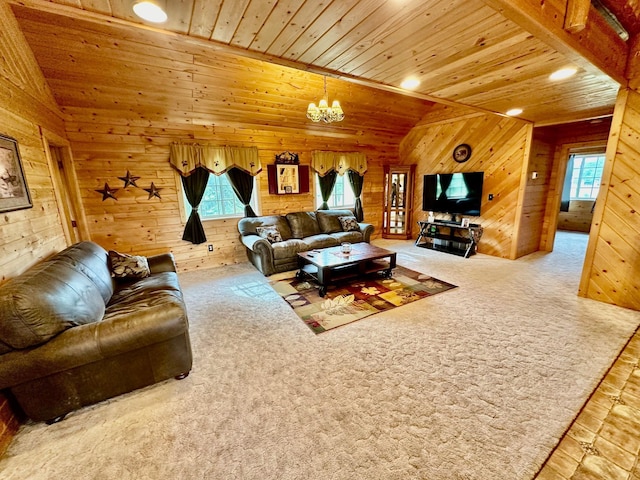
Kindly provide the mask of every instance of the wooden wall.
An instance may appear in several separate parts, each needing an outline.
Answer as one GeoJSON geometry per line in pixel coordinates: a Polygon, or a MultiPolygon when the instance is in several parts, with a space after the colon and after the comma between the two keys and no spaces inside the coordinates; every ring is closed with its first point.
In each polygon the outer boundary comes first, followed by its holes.
{"type": "MultiPolygon", "coordinates": [[[[64,134],[61,116],[35,60],[6,3],[2,0],[0,4],[0,133],[13,137],[18,141],[23,167],[34,208],[16,211],[0,213],[0,283],[22,272],[39,260],[67,246],[61,225],[40,132],[41,125],[53,132],[64,134]]],[[[0,456],[4,452],[18,427],[18,423],[6,397],[0,394],[0,456]]]]}
{"type": "Polygon", "coordinates": [[[579,293],[583,296],[634,309],[640,311],[640,289],[638,281],[640,274],[640,212],[638,208],[640,201],[640,127],[640,94],[634,90],[622,89],[619,94],[612,122],[607,151],[607,156],[601,189],[596,205],[579,293]]]}
{"type": "Polygon", "coordinates": [[[424,174],[484,171],[483,201],[480,218],[471,218],[471,222],[482,223],[484,233],[478,248],[479,252],[505,258],[515,258],[523,254],[516,249],[518,228],[521,223],[518,210],[515,206],[523,202],[522,178],[528,153],[530,125],[521,121],[496,115],[475,113],[461,109],[457,112],[450,107],[434,107],[408,135],[401,144],[399,156],[402,163],[416,164],[413,221],[425,220],[428,213],[421,210],[423,189],[422,180],[424,174]],[[452,160],[452,151],[456,145],[467,142],[472,148],[472,157],[466,162],[461,164],[452,160]],[[488,200],[489,193],[493,195],[493,200],[488,200]]]}
{"type": "Polygon", "coordinates": [[[328,97],[340,99],[347,117],[338,124],[314,124],[304,116],[309,102],[322,96],[322,76],[238,56],[215,45],[136,26],[99,20],[81,20],[57,16],[53,25],[46,14],[15,6],[14,11],[65,116],[66,135],[71,143],[83,208],[91,238],[108,249],[147,255],[173,251],[180,271],[247,261],[245,250],[239,239],[236,219],[203,222],[208,241],[199,246],[181,240],[185,222],[179,199],[179,178],[168,162],[170,144],[175,141],[258,147],[264,170],[259,176],[259,214],[276,214],[315,209],[315,181],[309,194],[268,195],[266,165],[274,163],[275,155],[284,151],[298,152],[301,164],[310,165],[312,150],[357,151],[366,153],[369,166],[363,186],[364,220],[374,224],[377,236],[381,230],[384,164],[397,162],[399,142],[432,103],[329,78],[328,97]],[[104,199],[98,191],[106,184],[118,190],[113,198],[104,199]],[[138,177],[137,186],[123,189],[126,172],[138,177]],[[148,198],[151,182],[160,189],[159,197],[148,198]]]}
{"type": "Polygon", "coordinates": [[[561,230],[582,232],[589,233],[593,217],[593,213],[594,201],[577,200],[569,201],[569,207],[568,212],[560,211],[558,217],[557,229],[561,230]]]}

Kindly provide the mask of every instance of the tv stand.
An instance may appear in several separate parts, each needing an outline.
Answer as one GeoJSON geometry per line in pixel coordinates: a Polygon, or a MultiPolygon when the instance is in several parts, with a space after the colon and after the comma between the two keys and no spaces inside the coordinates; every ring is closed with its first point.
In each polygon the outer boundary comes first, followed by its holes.
{"type": "Polygon", "coordinates": [[[420,232],[416,241],[415,245],[420,247],[427,248],[457,255],[467,258],[476,253],[478,243],[482,235],[483,230],[480,224],[471,224],[463,227],[461,223],[442,220],[435,220],[433,221],[419,221],[420,232]]]}

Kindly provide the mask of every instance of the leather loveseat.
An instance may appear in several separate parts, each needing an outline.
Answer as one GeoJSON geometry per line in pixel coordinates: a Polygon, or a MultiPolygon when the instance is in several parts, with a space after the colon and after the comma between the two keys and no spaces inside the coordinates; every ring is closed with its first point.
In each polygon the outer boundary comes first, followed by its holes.
{"type": "Polygon", "coordinates": [[[142,278],[113,278],[113,255],[93,242],[80,242],[35,265],[24,273],[0,285],[0,389],[8,390],[28,417],[35,421],[55,422],[62,419],[68,412],[172,377],[184,378],[191,369],[192,359],[186,310],[171,254],[132,258],[143,259],[146,271],[142,278]]]}
{"type": "Polygon", "coordinates": [[[241,240],[246,248],[248,258],[257,269],[266,276],[281,272],[292,270],[298,267],[298,253],[305,251],[336,246],[344,242],[354,243],[369,242],[373,229],[372,224],[356,222],[351,210],[319,210],[314,212],[295,212],[284,215],[245,217],[239,221],[238,226],[241,240]],[[277,232],[274,238],[273,232],[277,232]]]}

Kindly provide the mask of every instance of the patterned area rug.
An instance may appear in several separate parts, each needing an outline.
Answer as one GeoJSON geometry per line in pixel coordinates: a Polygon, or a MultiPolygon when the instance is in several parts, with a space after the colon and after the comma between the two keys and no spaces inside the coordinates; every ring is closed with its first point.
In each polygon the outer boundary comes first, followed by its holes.
{"type": "Polygon", "coordinates": [[[376,275],[345,281],[329,287],[324,298],[319,295],[319,287],[312,279],[306,278],[299,279],[295,277],[295,271],[285,273],[272,277],[270,284],[275,291],[286,300],[300,318],[317,334],[355,321],[380,312],[388,310],[452,289],[456,286],[421,273],[397,265],[391,278],[376,275]]]}

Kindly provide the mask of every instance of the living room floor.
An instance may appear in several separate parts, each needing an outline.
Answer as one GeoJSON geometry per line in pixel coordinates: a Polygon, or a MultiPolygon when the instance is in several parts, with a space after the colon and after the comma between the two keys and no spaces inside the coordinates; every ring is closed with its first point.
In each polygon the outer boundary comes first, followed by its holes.
{"type": "Polygon", "coordinates": [[[640,480],[640,332],[637,331],[579,414],[537,476],[538,480],[575,480],[579,479],[618,480],[640,480]]]}
{"type": "Polygon", "coordinates": [[[76,411],[57,424],[25,423],[0,462],[2,479],[168,479],[181,478],[353,480],[464,480],[597,479],[638,480],[637,466],[638,396],[638,339],[623,349],[640,324],[640,313],[576,296],[587,235],[562,233],[553,253],[538,252],[514,261],[481,255],[466,259],[415,247],[412,241],[374,240],[376,245],[398,251],[398,263],[459,286],[454,289],[315,336],[250,263],[190,272],[179,277],[188,307],[195,368],[186,380],[171,380],[76,411]],[[543,469],[544,462],[559,442],[560,446],[543,469]],[[600,383],[600,388],[585,408],[587,399],[600,383]],[[610,368],[610,377],[600,382],[610,368]]]}

